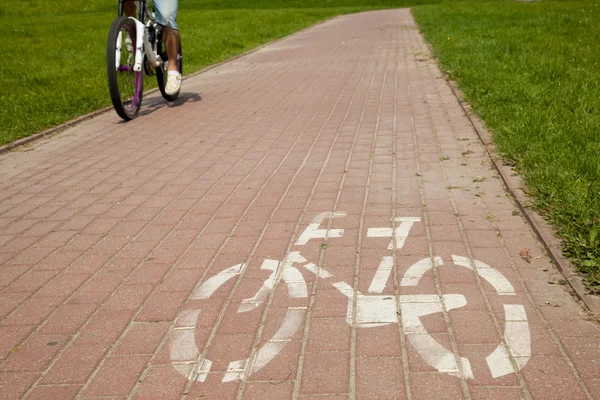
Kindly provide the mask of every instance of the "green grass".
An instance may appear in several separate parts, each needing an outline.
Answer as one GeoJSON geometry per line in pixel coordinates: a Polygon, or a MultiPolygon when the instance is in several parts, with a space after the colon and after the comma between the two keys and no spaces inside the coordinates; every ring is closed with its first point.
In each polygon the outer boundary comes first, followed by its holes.
{"type": "Polygon", "coordinates": [[[532,3],[506,2],[464,2],[414,8],[413,13],[445,69],[458,83],[468,100],[490,129],[502,155],[517,167],[526,180],[534,204],[557,228],[565,243],[564,251],[586,275],[591,291],[600,291],[600,1],[544,1],[532,3]]]}
{"type": "MultiPolygon", "coordinates": [[[[56,2],[37,0],[3,0],[0,4],[0,36],[3,40],[3,61],[0,65],[0,79],[2,83],[0,94],[0,146],[110,104],[106,80],[105,54],[107,34],[116,13],[116,0],[63,0],[56,2]]],[[[434,2],[438,0],[245,0],[182,0],[180,4],[179,22],[185,59],[185,73],[192,72],[324,20],[335,15],[383,7],[393,7],[434,2]]],[[[149,87],[155,85],[155,79],[145,79],[149,87]]]]}

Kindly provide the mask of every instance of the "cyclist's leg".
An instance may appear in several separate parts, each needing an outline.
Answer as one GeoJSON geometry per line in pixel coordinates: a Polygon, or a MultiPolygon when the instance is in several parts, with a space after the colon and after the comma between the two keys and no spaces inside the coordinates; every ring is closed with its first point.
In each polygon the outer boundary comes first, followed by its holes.
{"type": "Polygon", "coordinates": [[[123,4],[123,10],[126,16],[131,17],[135,17],[136,15],[136,5],[135,0],[126,0],[123,4]]]}
{"type": "Polygon", "coordinates": [[[179,42],[179,31],[165,26],[163,29],[163,34],[164,34],[166,50],[169,61],[168,66],[168,71],[178,71],[178,59],[177,61],[179,42]]]}
{"type": "Polygon", "coordinates": [[[154,9],[157,22],[163,26],[163,37],[166,48],[167,56],[169,60],[168,67],[168,71],[178,71],[177,59],[179,44],[179,32],[177,22],[176,23],[178,8],[178,0],[154,0],[154,9]]]}

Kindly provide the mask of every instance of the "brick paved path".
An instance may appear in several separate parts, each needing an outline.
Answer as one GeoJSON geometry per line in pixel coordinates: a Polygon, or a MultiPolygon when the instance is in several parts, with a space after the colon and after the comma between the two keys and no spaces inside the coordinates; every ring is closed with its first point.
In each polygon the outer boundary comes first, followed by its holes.
{"type": "Polygon", "coordinates": [[[124,125],[112,111],[29,148],[0,157],[0,399],[57,399],[79,398],[208,399],[343,399],[569,399],[600,398],[600,332],[561,284],[548,284],[558,276],[494,172],[484,150],[436,66],[408,11],[398,10],[346,16],[335,19],[185,81],[183,100],[170,107],[154,97],[139,119],[124,125]],[[518,254],[530,248],[529,264],[518,254]]]}

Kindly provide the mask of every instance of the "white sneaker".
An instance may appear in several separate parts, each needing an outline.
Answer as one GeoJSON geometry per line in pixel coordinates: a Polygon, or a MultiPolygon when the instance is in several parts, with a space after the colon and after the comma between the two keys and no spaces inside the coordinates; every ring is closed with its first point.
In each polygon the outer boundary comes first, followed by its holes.
{"type": "Polygon", "coordinates": [[[128,34],[127,34],[124,40],[125,47],[128,52],[131,53],[133,52],[133,45],[132,40],[129,36],[128,34]]]}
{"type": "Polygon", "coordinates": [[[177,71],[168,71],[168,76],[166,85],[165,89],[165,93],[170,96],[177,94],[181,90],[182,75],[177,71]]]}

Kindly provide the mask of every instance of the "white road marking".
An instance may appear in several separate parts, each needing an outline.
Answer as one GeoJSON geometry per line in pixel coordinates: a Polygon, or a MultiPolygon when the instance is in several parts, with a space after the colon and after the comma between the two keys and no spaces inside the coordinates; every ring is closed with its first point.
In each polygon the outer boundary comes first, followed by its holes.
{"type": "Polygon", "coordinates": [[[252,371],[253,373],[258,371],[270,362],[274,358],[278,355],[283,348],[295,333],[301,324],[307,309],[293,309],[288,309],[284,321],[278,331],[274,335],[271,340],[263,345],[257,353],[253,364],[252,371]]]}
{"type": "Polygon", "coordinates": [[[354,293],[354,289],[348,284],[345,282],[335,282],[337,283],[333,283],[333,286],[337,288],[343,295],[350,299],[352,299],[354,293]]]}
{"type": "MultiPolygon", "coordinates": [[[[368,328],[387,325],[398,322],[398,315],[396,302],[394,296],[384,295],[367,295],[357,294],[357,298],[356,327],[361,328],[368,328]]],[[[347,315],[347,322],[352,326],[352,304],[350,300],[347,315]]]]}
{"type": "Polygon", "coordinates": [[[212,362],[210,360],[206,359],[200,364],[200,366],[198,370],[196,381],[201,382],[205,382],[205,381],[212,366],[212,362]]]}
{"type": "Polygon", "coordinates": [[[439,295],[404,295],[400,296],[400,301],[402,313],[402,319],[404,332],[413,346],[425,361],[433,367],[442,372],[457,376],[463,375],[467,378],[472,378],[473,376],[469,360],[463,357],[460,358],[461,365],[459,369],[455,355],[439,343],[428,333],[421,322],[420,317],[438,312],[442,312],[442,300],[447,310],[458,308],[466,305],[466,299],[463,295],[455,294],[448,295],[443,295],[441,301],[439,295]]]}
{"type": "Polygon", "coordinates": [[[314,239],[326,239],[330,238],[343,237],[344,229],[318,229],[321,224],[310,224],[300,236],[295,244],[296,245],[305,245],[309,240],[314,239]]]}
{"type": "Polygon", "coordinates": [[[314,274],[324,279],[332,277],[332,274],[321,268],[317,266],[313,263],[307,263],[309,264],[304,264],[303,267],[307,269],[314,274]]]}
{"type": "Polygon", "coordinates": [[[237,312],[240,313],[251,311],[257,308],[266,300],[276,283],[280,262],[276,260],[264,259],[260,269],[272,271],[269,277],[264,282],[262,286],[254,296],[243,300],[238,308],[237,312]]]}
{"type": "Polygon", "coordinates": [[[230,382],[236,380],[240,380],[244,378],[245,374],[247,359],[242,359],[244,360],[239,360],[230,362],[226,372],[222,380],[223,383],[230,382]]]}
{"type": "Polygon", "coordinates": [[[422,276],[428,271],[432,269],[435,264],[436,267],[444,265],[443,261],[441,257],[434,257],[433,260],[430,258],[426,258],[419,261],[413,264],[406,272],[401,279],[400,286],[417,286],[422,276]]]}
{"type": "Polygon", "coordinates": [[[418,222],[422,219],[418,217],[399,217],[394,219],[401,224],[394,229],[392,228],[369,228],[367,232],[367,237],[391,237],[392,239],[388,246],[388,250],[394,249],[394,240],[396,249],[402,249],[414,222],[418,222]]]}
{"type": "Polygon", "coordinates": [[[217,289],[227,281],[232,278],[240,274],[245,267],[245,263],[241,263],[226,269],[220,272],[212,277],[208,279],[196,289],[191,299],[206,299],[210,297],[217,289]]]}
{"type": "Polygon", "coordinates": [[[311,224],[305,229],[296,242],[295,245],[305,245],[309,240],[314,239],[323,239],[334,238],[343,236],[344,230],[342,229],[319,229],[319,227],[323,221],[327,218],[337,218],[345,216],[347,214],[340,212],[331,213],[326,211],[325,213],[321,213],[314,218],[311,224]]]}
{"type": "Polygon", "coordinates": [[[470,269],[476,272],[484,279],[495,288],[496,292],[500,295],[516,295],[513,287],[506,277],[497,270],[486,264],[480,261],[470,259],[466,257],[452,255],[453,261],[456,265],[460,265],[470,269]]]}
{"type": "Polygon", "coordinates": [[[175,369],[184,376],[190,379],[199,353],[195,340],[195,329],[200,310],[183,310],[177,321],[170,348],[170,358],[175,369]]]}
{"type": "Polygon", "coordinates": [[[500,344],[486,360],[491,373],[494,378],[515,372],[509,357],[509,352],[520,369],[524,367],[531,357],[531,338],[525,308],[521,305],[514,305],[504,304],[506,323],[505,321],[504,339],[508,347],[508,352],[504,345],[500,344]]]}
{"type": "Polygon", "coordinates": [[[302,275],[298,269],[294,267],[289,266],[284,269],[282,277],[286,284],[288,288],[288,296],[291,298],[303,298],[307,297],[307,290],[306,283],[302,275]]]}
{"type": "Polygon", "coordinates": [[[382,293],[385,287],[393,268],[393,257],[389,256],[384,256],[382,260],[368,289],[368,293],[382,293]]]}

